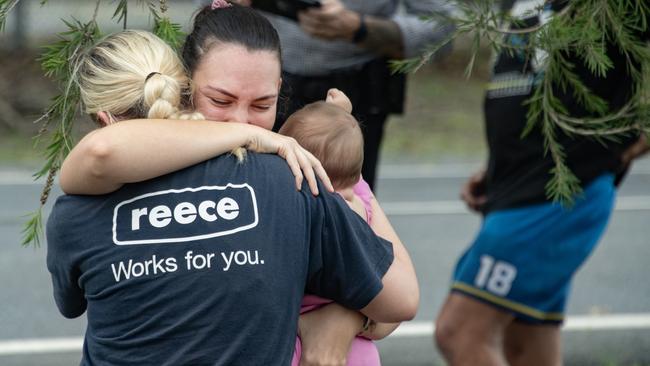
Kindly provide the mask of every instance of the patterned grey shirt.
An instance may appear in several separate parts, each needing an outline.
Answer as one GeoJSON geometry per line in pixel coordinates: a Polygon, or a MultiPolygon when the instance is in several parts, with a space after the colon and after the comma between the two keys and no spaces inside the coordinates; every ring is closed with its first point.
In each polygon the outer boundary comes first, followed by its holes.
{"type": "MultiPolygon", "coordinates": [[[[324,75],[334,70],[348,68],[365,63],[377,57],[373,53],[347,41],[328,41],[311,37],[300,29],[297,23],[282,17],[269,14],[265,14],[277,30],[280,36],[283,54],[283,69],[291,73],[306,76],[324,75]]],[[[362,14],[391,19],[398,25],[402,33],[406,58],[418,55],[424,47],[445,37],[451,30],[447,27],[440,27],[436,22],[423,20],[422,17],[430,14],[434,11],[450,11],[444,0],[342,0],[343,4],[349,9],[362,14]]]]}

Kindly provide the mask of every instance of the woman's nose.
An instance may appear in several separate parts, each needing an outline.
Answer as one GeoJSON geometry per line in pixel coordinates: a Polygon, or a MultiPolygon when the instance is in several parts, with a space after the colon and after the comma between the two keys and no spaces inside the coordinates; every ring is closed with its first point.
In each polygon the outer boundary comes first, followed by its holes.
{"type": "Polygon", "coordinates": [[[248,113],[247,108],[241,107],[239,107],[234,110],[233,110],[231,116],[230,114],[228,122],[244,123],[248,124],[249,123],[248,118],[248,113]]]}

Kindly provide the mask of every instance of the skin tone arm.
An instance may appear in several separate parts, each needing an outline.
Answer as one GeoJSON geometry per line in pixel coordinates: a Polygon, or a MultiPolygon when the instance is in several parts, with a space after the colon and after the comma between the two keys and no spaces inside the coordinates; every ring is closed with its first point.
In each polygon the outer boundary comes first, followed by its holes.
{"type": "Polygon", "coordinates": [[[642,156],[650,151],[650,144],[645,134],[642,134],[637,141],[637,142],[632,145],[626,150],[622,153],[621,159],[624,165],[629,165],[633,160],[642,156]]]}
{"type": "Polygon", "coordinates": [[[352,340],[358,335],[374,340],[384,338],[395,330],[401,321],[412,319],[415,315],[419,301],[419,289],[414,268],[407,252],[377,201],[372,199],[373,221],[373,228],[376,234],[392,242],[395,258],[393,263],[383,279],[384,288],[374,300],[360,312],[348,309],[336,303],[329,304],[317,310],[302,314],[299,323],[299,332],[303,346],[300,366],[329,365],[345,365],[352,340]],[[376,323],[365,332],[361,333],[365,319],[362,313],[372,319],[379,319],[385,321],[376,323]]]}
{"type": "MultiPolygon", "coordinates": [[[[363,337],[373,340],[383,339],[394,331],[400,324],[399,322],[395,323],[379,323],[372,320],[367,330],[360,334],[363,337]]],[[[379,233],[384,233],[389,230],[393,230],[391,225],[375,198],[372,198],[371,203],[373,215],[373,219],[371,227],[375,233],[381,236],[379,233]]],[[[340,190],[336,192],[342,195],[350,207],[354,211],[367,221],[366,213],[364,204],[354,193],[351,187],[342,191],[340,190]]]]}
{"type": "MultiPolygon", "coordinates": [[[[338,0],[321,0],[321,7],[309,9],[298,14],[300,26],[305,32],[313,36],[327,40],[334,40],[341,39],[352,42],[355,32],[359,29],[361,22],[360,14],[348,9],[338,0]]],[[[358,45],[379,55],[386,56],[393,59],[402,59],[404,55],[404,47],[401,30],[397,24],[391,20],[367,15],[364,18],[367,29],[366,38],[358,45]]],[[[250,0],[235,0],[234,2],[250,7],[250,0]]]]}
{"type": "Polygon", "coordinates": [[[237,123],[223,123],[207,121],[145,120],[122,121],[94,131],[85,136],[70,153],[62,165],[60,179],[61,188],[68,194],[103,194],[118,190],[123,184],[146,180],[184,168],[243,146],[254,151],[265,153],[276,153],[286,159],[296,179],[296,185],[299,190],[304,176],[313,194],[318,194],[315,175],[321,178],[326,188],[333,191],[330,181],[320,163],[314,156],[299,146],[293,138],[279,135],[256,126],[237,123]]]}
{"type": "Polygon", "coordinates": [[[375,200],[373,204],[373,219],[376,224],[376,231],[377,235],[393,243],[394,261],[384,276],[382,281],[384,288],[361,312],[372,319],[381,322],[398,322],[410,320],[415,316],[419,302],[419,288],[415,271],[409,255],[380,206],[375,200]]]}
{"type": "MultiPolygon", "coordinates": [[[[486,169],[482,168],[473,174],[462,186],[460,196],[470,210],[476,212],[480,212],[487,200],[487,197],[485,192],[486,178],[486,169]]],[[[642,156],[650,151],[650,145],[648,142],[646,135],[642,134],[637,141],[625,150],[621,156],[621,161],[625,166],[629,166],[633,160],[642,156]]]]}
{"type": "MultiPolygon", "coordinates": [[[[348,9],[338,0],[321,0],[321,8],[312,8],[299,13],[300,27],[307,33],[316,37],[328,40],[342,39],[352,42],[355,32],[359,29],[361,22],[360,14],[348,9]]],[[[367,29],[366,38],[358,45],[370,51],[380,55],[395,59],[400,59],[404,57],[404,47],[401,30],[397,24],[392,20],[366,15],[364,18],[367,29]]]]}
{"type": "MultiPolygon", "coordinates": [[[[371,204],[373,216],[371,227],[376,234],[387,239],[386,232],[393,232],[387,235],[397,237],[397,235],[392,227],[385,214],[374,197],[371,199],[371,204]]],[[[389,323],[376,322],[372,319],[367,330],[359,335],[372,340],[379,340],[384,338],[391,334],[400,324],[401,322],[389,323]]],[[[404,247],[402,245],[400,250],[404,251],[403,256],[404,254],[410,263],[410,258],[404,247]]],[[[415,275],[415,271],[413,268],[413,275],[415,275]]],[[[412,263],[410,265],[412,268],[412,263]]]]}
{"type": "Polygon", "coordinates": [[[461,189],[460,197],[466,204],[470,210],[479,213],[486,202],[487,198],[485,191],[486,179],[486,169],[482,168],[474,173],[470,177],[463,185],[461,189]]]}

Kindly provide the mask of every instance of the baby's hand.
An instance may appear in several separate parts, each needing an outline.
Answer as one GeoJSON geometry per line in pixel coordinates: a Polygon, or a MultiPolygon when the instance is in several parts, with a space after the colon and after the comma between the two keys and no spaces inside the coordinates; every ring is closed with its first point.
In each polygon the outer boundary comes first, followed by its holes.
{"type": "Polygon", "coordinates": [[[349,113],[351,113],[353,108],[350,99],[341,91],[335,88],[330,88],[327,93],[326,102],[334,104],[342,108],[349,113]]]}

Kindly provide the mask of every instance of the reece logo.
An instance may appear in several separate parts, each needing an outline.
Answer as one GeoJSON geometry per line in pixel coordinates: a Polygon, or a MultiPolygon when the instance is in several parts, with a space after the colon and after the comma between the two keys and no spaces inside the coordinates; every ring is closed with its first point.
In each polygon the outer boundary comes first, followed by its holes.
{"type": "Polygon", "coordinates": [[[149,193],[121,202],[114,208],[113,223],[113,240],[116,245],[124,245],[185,242],[227,235],[250,229],[258,225],[258,212],[254,190],[247,184],[229,184],[225,186],[206,186],[195,188],[186,188],[178,190],[168,190],[149,193]]]}

